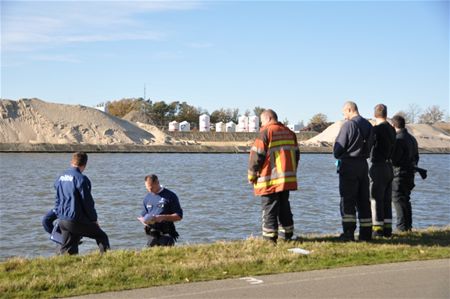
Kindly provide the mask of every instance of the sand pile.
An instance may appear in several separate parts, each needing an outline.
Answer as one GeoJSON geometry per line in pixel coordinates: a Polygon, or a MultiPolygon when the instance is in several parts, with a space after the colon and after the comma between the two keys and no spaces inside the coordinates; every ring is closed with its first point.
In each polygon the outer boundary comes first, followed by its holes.
{"type": "Polygon", "coordinates": [[[118,144],[158,144],[162,139],[149,132],[144,130],[125,120],[120,119],[93,108],[77,105],[69,105],[49,103],[36,99],[23,99],[18,101],[0,100],[0,143],[38,143],[61,144],[97,144],[101,145],[118,144]]]}
{"type": "MultiPolygon", "coordinates": [[[[407,124],[408,132],[412,134],[417,140],[419,148],[450,148],[450,135],[443,130],[426,124],[407,124]]],[[[335,140],[344,121],[343,120],[334,123],[321,133],[310,139],[299,144],[307,146],[332,146],[335,140]]],[[[374,124],[373,119],[370,123],[374,124]]]]}

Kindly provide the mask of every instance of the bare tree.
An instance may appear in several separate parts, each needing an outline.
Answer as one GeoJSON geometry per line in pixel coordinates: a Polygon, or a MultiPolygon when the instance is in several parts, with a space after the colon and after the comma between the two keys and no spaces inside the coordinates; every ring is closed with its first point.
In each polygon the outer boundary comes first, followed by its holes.
{"type": "Polygon", "coordinates": [[[428,107],[422,115],[420,115],[419,119],[419,123],[432,124],[433,124],[442,120],[444,116],[445,112],[444,110],[440,109],[440,107],[436,105],[435,105],[428,107]]]}
{"type": "Polygon", "coordinates": [[[422,111],[422,110],[418,105],[414,103],[409,105],[407,110],[406,112],[405,119],[407,123],[416,123],[420,114],[422,111]]]}

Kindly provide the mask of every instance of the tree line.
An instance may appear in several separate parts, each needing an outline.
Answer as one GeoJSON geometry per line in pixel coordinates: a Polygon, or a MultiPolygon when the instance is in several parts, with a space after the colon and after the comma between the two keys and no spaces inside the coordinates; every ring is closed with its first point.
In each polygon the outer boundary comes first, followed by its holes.
{"type": "MultiPolygon", "coordinates": [[[[156,101],[146,100],[142,98],[125,98],[119,100],[107,102],[108,110],[110,114],[122,118],[132,111],[137,111],[143,114],[149,118],[151,124],[160,127],[167,127],[169,123],[174,120],[178,122],[185,121],[189,122],[193,129],[198,128],[199,116],[203,114],[209,115],[211,124],[222,122],[226,123],[232,121],[238,124],[239,109],[235,108],[222,108],[215,110],[211,113],[204,109],[190,105],[184,101],[175,101],[168,103],[164,101],[156,101]]],[[[418,123],[433,124],[443,120],[445,113],[439,106],[434,105],[429,107],[424,111],[416,104],[410,104],[408,110],[397,112],[405,118],[408,123],[418,123]]],[[[322,113],[317,113],[311,118],[306,126],[303,126],[303,120],[301,123],[303,131],[312,131],[321,132],[333,123],[328,121],[327,116],[322,113]]],[[[257,106],[251,111],[247,109],[242,115],[248,116],[253,115],[259,116],[265,108],[257,106]]],[[[286,118],[283,123],[287,125],[290,124],[286,118]]]]}

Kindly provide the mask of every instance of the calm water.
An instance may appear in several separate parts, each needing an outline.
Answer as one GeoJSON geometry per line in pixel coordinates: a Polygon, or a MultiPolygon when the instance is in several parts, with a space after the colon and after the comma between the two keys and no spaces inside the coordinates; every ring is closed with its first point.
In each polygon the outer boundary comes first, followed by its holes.
{"type": "MultiPolygon", "coordinates": [[[[85,173],[91,180],[100,224],[109,236],[112,249],[143,248],[146,243],[143,227],[136,219],[141,209],[142,201],[146,193],[143,179],[146,174],[157,173],[162,184],[177,193],[184,211],[184,219],[176,224],[181,237],[178,244],[213,242],[217,240],[230,240],[243,239],[253,235],[260,236],[261,227],[260,200],[253,196],[252,189],[246,182],[247,155],[241,154],[90,154],[88,166],[85,173]]],[[[56,247],[41,226],[41,218],[54,204],[53,183],[59,173],[68,167],[71,154],[22,154],[0,153],[1,178],[0,205],[1,210],[0,237],[0,259],[12,256],[46,256],[55,254],[56,247]]],[[[294,216],[296,234],[319,233],[338,233],[340,229],[338,182],[332,155],[312,155],[304,154],[301,158],[299,173],[300,190],[291,194],[291,203],[294,216]]],[[[432,226],[445,226],[450,224],[449,193],[450,155],[421,155],[420,167],[428,169],[428,178],[424,181],[416,176],[416,187],[413,193],[413,226],[417,228],[432,226]]],[[[86,239],[80,250],[81,254],[97,248],[94,240],[86,239]]]]}

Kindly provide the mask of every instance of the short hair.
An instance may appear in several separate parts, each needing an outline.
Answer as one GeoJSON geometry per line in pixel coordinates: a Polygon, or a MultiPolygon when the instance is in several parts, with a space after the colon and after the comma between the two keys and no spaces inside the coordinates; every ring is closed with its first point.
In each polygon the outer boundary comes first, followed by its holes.
{"type": "Polygon", "coordinates": [[[351,111],[359,112],[358,109],[357,104],[355,102],[351,101],[347,101],[346,103],[345,101],[344,107],[349,107],[351,111]]]}
{"type": "Polygon", "coordinates": [[[159,181],[157,175],[155,174],[152,174],[145,176],[145,181],[151,180],[149,181],[154,182],[159,181]]]}
{"type": "Polygon", "coordinates": [[[273,119],[273,120],[278,121],[278,117],[276,113],[276,112],[271,109],[267,109],[263,111],[262,114],[264,114],[268,116],[273,119]]]}
{"type": "Polygon", "coordinates": [[[81,167],[86,165],[88,160],[88,157],[86,153],[84,152],[75,152],[72,156],[71,163],[76,166],[81,167]]]}
{"type": "Polygon", "coordinates": [[[394,127],[401,129],[405,128],[405,118],[403,116],[399,115],[395,115],[392,119],[392,124],[393,122],[394,127]]]}
{"type": "Polygon", "coordinates": [[[379,104],[375,106],[374,111],[374,116],[377,118],[386,118],[387,116],[387,107],[383,104],[379,104]]]}

